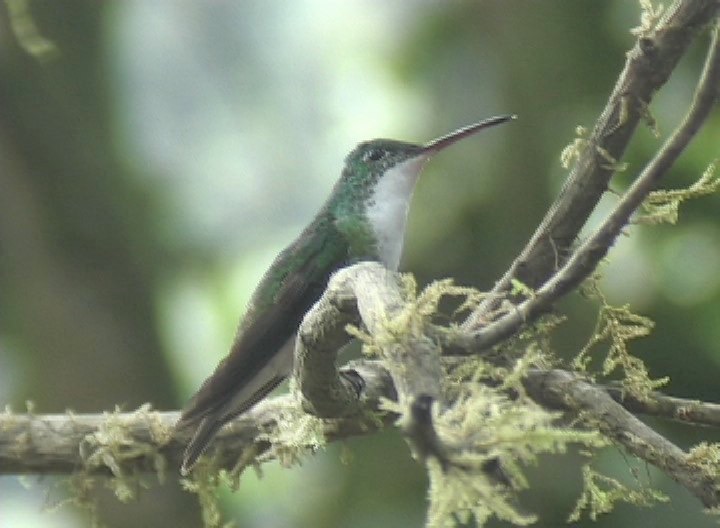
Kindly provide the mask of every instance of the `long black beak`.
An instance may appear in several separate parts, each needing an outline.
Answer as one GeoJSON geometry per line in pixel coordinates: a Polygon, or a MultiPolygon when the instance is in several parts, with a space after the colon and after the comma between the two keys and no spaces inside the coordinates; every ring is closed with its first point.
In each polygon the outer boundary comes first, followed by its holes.
{"type": "Polygon", "coordinates": [[[430,154],[437,152],[465,138],[470,136],[483,129],[487,128],[513,120],[517,119],[516,114],[509,114],[507,115],[495,116],[457,130],[441,137],[433,140],[424,145],[423,152],[430,154]]]}

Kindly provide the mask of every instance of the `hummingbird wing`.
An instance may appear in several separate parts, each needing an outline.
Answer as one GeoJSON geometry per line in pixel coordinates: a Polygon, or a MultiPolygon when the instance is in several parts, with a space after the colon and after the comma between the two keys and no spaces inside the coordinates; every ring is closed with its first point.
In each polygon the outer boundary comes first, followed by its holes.
{"type": "Polygon", "coordinates": [[[183,473],[189,471],[217,431],[228,421],[252,407],[283,380],[288,370],[273,368],[279,354],[285,353],[292,357],[292,348],[298,327],[305,314],[321,295],[331,274],[342,266],[347,258],[348,248],[344,238],[335,228],[331,217],[321,217],[303,232],[298,239],[278,255],[254,292],[245,316],[229,353],[205,381],[186,407],[176,427],[183,428],[199,424],[186,450],[183,465],[183,473]]]}

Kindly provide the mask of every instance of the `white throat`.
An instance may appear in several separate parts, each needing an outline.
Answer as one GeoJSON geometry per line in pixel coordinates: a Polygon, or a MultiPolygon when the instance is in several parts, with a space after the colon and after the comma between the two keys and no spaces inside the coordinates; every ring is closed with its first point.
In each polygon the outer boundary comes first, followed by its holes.
{"type": "Polygon", "coordinates": [[[367,218],[377,238],[379,258],[388,269],[397,270],[401,258],[408,211],[415,185],[428,156],[423,156],[399,163],[385,173],[376,184],[374,192],[369,201],[366,211],[367,218]]]}

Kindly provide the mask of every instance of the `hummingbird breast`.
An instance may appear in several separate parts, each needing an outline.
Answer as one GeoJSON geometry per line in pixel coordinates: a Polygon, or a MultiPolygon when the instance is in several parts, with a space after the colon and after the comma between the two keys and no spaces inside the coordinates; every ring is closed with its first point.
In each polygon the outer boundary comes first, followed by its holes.
{"type": "Polygon", "coordinates": [[[426,157],[420,157],[401,162],[389,169],[380,177],[370,198],[367,203],[366,216],[376,238],[378,258],[388,269],[397,270],[400,262],[406,228],[407,218],[410,203],[417,179],[426,161],[426,157]]]}

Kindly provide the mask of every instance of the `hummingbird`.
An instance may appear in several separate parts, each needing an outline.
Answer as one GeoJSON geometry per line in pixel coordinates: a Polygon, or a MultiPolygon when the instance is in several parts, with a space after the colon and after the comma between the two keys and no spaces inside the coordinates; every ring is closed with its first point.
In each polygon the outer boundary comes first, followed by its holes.
{"type": "Polygon", "coordinates": [[[484,129],[515,119],[516,115],[500,115],[466,126],[423,145],[388,139],[376,139],[360,143],[346,157],[343,170],[329,197],[312,221],[290,245],[280,252],[262,278],[253,294],[228,354],[204,382],[182,412],[177,429],[196,428],[185,451],[181,471],[184,476],[189,473],[212,439],[224,424],[253,407],[288,376],[292,369],[295,338],[303,316],[321,296],[331,275],[340,268],[362,261],[378,261],[391,270],[398,270],[403,245],[408,211],[415,185],[424,166],[433,155],[455,143],[484,129]]]}

